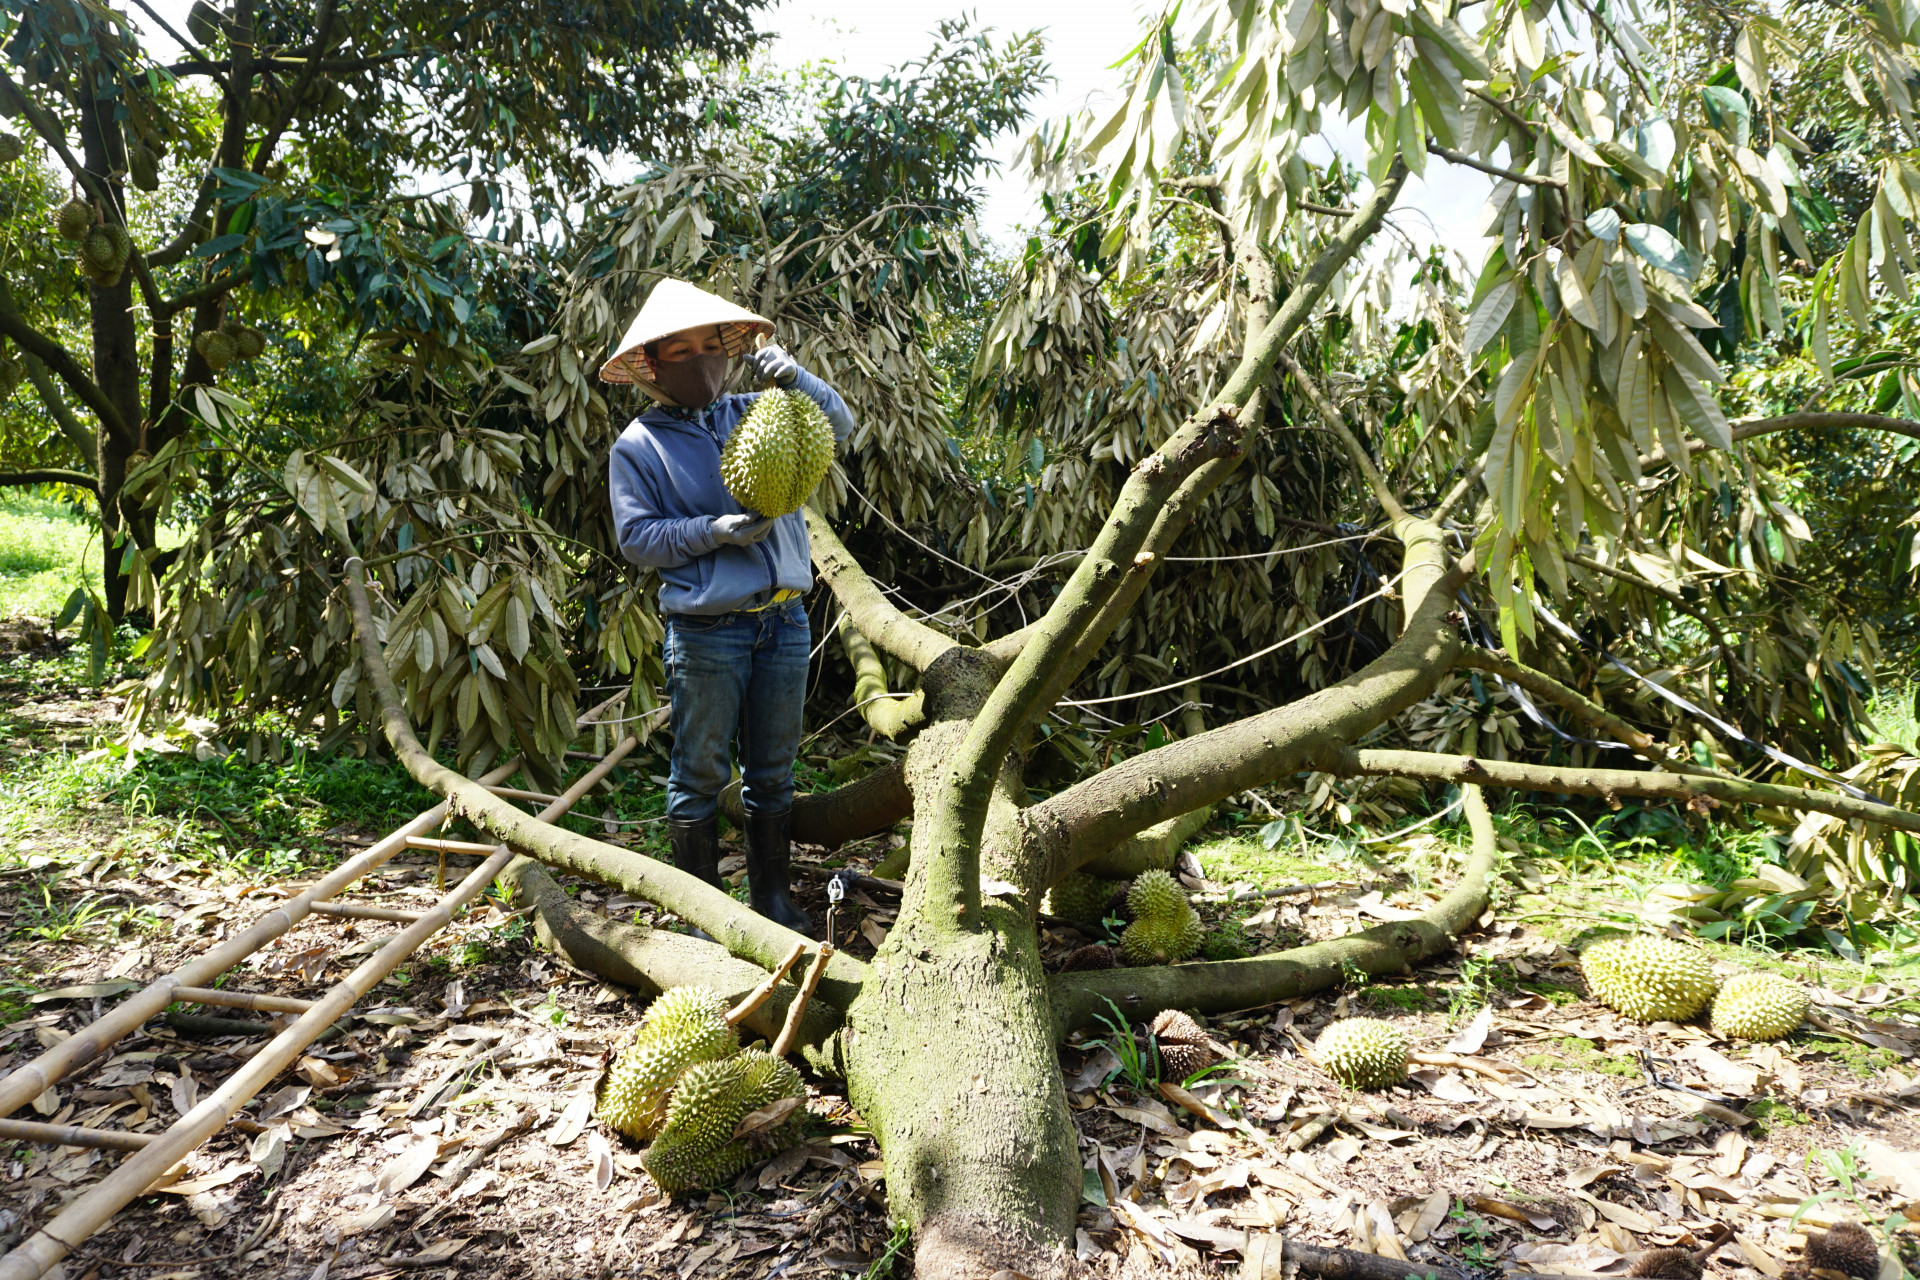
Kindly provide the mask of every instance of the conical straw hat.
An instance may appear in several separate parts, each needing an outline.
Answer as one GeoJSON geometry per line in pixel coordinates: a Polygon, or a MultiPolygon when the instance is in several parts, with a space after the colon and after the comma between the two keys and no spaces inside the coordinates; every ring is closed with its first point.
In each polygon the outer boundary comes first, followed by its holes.
{"type": "Polygon", "coordinates": [[[598,378],[609,383],[638,383],[651,391],[650,373],[643,350],[646,344],[684,330],[712,325],[719,327],[727,354],[735,357],[750,347],[756,334],[771,334],[773,327],[770,321],[682,280],[662,279],[653,289],[612,356],[600,368],[598,378]]]}

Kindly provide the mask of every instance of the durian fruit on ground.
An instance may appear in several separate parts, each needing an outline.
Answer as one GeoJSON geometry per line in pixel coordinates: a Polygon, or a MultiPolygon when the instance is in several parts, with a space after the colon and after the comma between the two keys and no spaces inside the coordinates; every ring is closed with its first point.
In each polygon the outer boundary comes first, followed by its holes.
{"type": "Polygon", "coordinates": [[[1592,944],[1581,955],[1581,968],[1591,994],[1617,1012],[1641,1022],[1684,1021],[1700,1014],[1714,994],[1716,984],[1708,961],[1701,951],[1664,937],[1637,936],[1630,938],[1611,938],[1592,944]]]}
{"type": "Polygon", "coordinates": [[[1098,925],[1103,920],[1119,882],[1108,880],[1082,872],[1073,872],[1050,887],[1041,905],[1044,913],[1081,924],[1098,925]]]}
{"type": "Polygon", "coordinates": [[[1315,1044],[1315,1055],[1328,1073],[1344,1084],[1357,1089],[1383,1088],[1406,1079],[1409,1045],[1404,1034],[1391,1024],[1376,1018],[1353,1017],[1331,1023],[1321,1033],[1315,1044]]]}
{"type": "Polygon", "coordinates": [[[1775,1040],[1790,1035],[1805,1019],[1810,1003],[1808,993],[1798,984],[1778,975],[1751,972],[1736,975],[1728,979],[1715,996],[1711,1007],[1710,1022],[1714,1034],[1723,1038],[1756,1041],[1775,1040]]]}
{"type": "Polygon", "coordinates": [[[631,1138],[645,1140],[658,1132],[667,1112],[669,1096],[682,1074],[694,1065],[727,1058],[738,1050],[738,1031],[725,1022],[726,1003],[717,992],[691,985],[670,989],[655,1000],[644,1013],[636,1038],[617,1055],[596,1089],[596,1115],[610,1127],[631,1138]]]}
{"type": "Polygon", "coordinates": [[[686,1070],[674,1090],[660,1134],[642,1156],[640,1162],[667,1196],[720,1185],[768,1154],[790,1145],[798,1138],[805,1110],[800,1104],[759,1132],[736,1138],[735,1134],[743,1119],[791,1097],[804,1104],[805,1090],[797,1069],[761,1049],[751,1049],[720,1061],[698,1063],[686,1070]]]}
{"type": "Polygon", "coordinates": [[[1699,1280],[1703,1273],[1702,1264],[1691,1250],[1676,1247],[1654,1249],[1643,1252],[1635,1259],[1627,1274],[1640,1280],[1699,1280]]]}
{"type": "Polygon", "coordinates": [[[1880,1257],[1877,1245],[1871,1233],[1858,1223],[1842,1223],[1823,1233],[1810,1233],[1803,1258],[1808,1267],[1837,1272],[1859,1280],[1875,1280],[1880,1270],[1880,1257]]]}
{"type": "Polygon", "coordinates": [[[1182,886],[1166,871],[1155,869],[1138,874],[1128,892],[1127,907],[1134,920],[1123,932],[1120,944],[1122,955],[1129,966],[1172,963],[1191,956],[1201,945],[1205,931],[1182,886]]]}
{"type": "Polygon", "coordinates": [[[802,507],[831,467],[835,446],[832,428],[819,406],[803,393],[775,388],[761,393],[727,440],[721,455],[721,475],[730,493],[747,510],[768,518],[785,515],[802,507]]]}
{"type": "Polygon", "coordinates": [[[1178,1084],[1214,1063],[1216,1056],[1209,1045],[1206,1033],[1190,1016],[1179,1010],[1165,1010],[1154,1019],[1150,1028],[1161,1065],[1161,1080],[1178,1084]]]}

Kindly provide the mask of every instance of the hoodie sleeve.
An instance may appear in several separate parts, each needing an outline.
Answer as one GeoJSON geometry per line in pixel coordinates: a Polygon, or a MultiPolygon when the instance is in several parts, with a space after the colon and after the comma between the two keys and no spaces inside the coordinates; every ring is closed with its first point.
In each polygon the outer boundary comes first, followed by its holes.
{"type": "Polygon", "coordinates": [[[622,436],[610,454],[610,498],[620,552],[630,563],[651,568],[676,568],[717,549],[708,517],[677,518],[664,515],[659,497],[657,478],[650,466],[651,451],[641,442],[622,436]]]}
{"type": "Polygon", "coordinates": [[[836,442],[843,443],[851,436],[856,424],[849,408],[841,396],[820,378],[802,368],[798,373],[792,388],[805,394],[819,406],[833,427],[836,442]]]}

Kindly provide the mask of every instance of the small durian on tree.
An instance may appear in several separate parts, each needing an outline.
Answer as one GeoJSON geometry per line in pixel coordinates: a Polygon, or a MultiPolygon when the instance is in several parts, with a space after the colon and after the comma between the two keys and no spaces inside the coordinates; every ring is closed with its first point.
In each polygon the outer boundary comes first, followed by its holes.
{"type": "Polygon", "coordinates": [[[1788,979],[1769,973],[1742,973],[1729,978],[1714,997],[1710,1014],[1710,1023],[1714,1034],[1723,1038],[1756,1041],[1776,1040],[1789,1035],[1805,1020],[1810,1002],[1806,989],[1788,979]]]}
{"type": "Polygon", "coordinates": [[[675,1087],[658,1137],[641,1157],[642,1165],[669,1197],[720,1184],[770,1153],[790,1145],[798,1137],[804,1110],[805,1090],[797,1069],[761,1049],[751,1049],[722,1060],[698,1063],[685,1070],[675,1087]]]}
{"type": "Polygon", "coordinates": [[[20,137],[10,132],[0,131],[0,164],[10,164],[19,159],[25,152],[25,145],[20,137]]]}
{"type": "Polygon", "coordinates": [[[798,391],[774,389],[761,393],[727,439],[721,454],[721,475],[729,491],[742,507],[763,517],[780,517],[802,507],[831,467],[835,448],[832,426],[813,399],[798,391]]]}
{"type": "Polygon", "coordinates": [[[596,1114],[605,1124],[628,1137],[644,1140],[658,1132],[666,1114],[670,1094],[683,1072],[698,1063],[728,1058],[738,1050],[738,1033],[725,1019],[727,1009],[723,997],[710,989],[690,985],[670,989],[648,1007],[634,1040],[616,1056],[596,1090],[596,1114]]]}
{"type": "Polygon", "coordinates": [[[1123,957],[1130,966],[1172,963],[1189,957],[1199,948],[1205,931],[1182,886],[1166,871],[1155,869],[1137,875],[1127,894],[1127,907],[1134,920],[1122,934],[1120,946],[1123,957]]]}
{"type": "Polygon", "coordinates": [[[1647,936],[1605,939],[1590,946],[1581,955],[1581,967],[1591,995],[1617,1012],[1641,1022],[1684,1021],[1700,1014],[1714,994],[1716,984],[1708,960],[1699,950],[1666,938],[1647,936]]]}
{"type": "Polygon", "coordinates": [[[1381,1088],[1404,1081],[1407,1071],[1409,1044],[1405,1035],[1390,1023],[1375,1018],[1353,1017],[1331,1023],[1321,1033],[1315,1044],[1315,1055],[1324,1069],[1342,1083],[1357,1089],[1381,1088]]]}
{"type": "Polygon", "coordinates": [[[232,363],[237,354],[237,344],[234,338],[221,330],[208,330],[196,336],[194,343],[195,348],[213,372],[219,373],[232,363]]]}
{"type": "Polygon", "coordinates": [[[89,203],[74,197],[61,205],[55,215],[55,226],[57,234],[62,238],[75,243],[82,241],[94,224],[94,212],[89,203]]]}

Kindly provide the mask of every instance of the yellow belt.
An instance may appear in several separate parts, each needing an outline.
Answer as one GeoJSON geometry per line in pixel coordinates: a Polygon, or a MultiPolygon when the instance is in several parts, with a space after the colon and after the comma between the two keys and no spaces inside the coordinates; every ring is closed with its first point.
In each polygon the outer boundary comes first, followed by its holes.
{"type": "Polygon", "coordinates": [[[781,589],[776,591],[770,600],[763,605],[743,610],[743,612],[760,612],[775,608],[785,604],[800,597],[802,593],[795,589],[781,589]]]}

